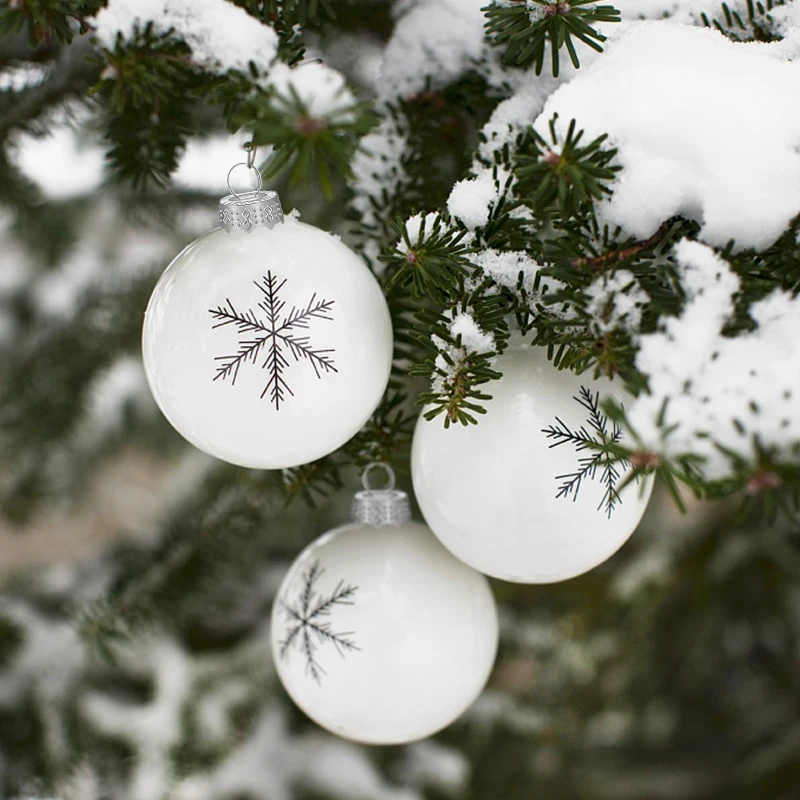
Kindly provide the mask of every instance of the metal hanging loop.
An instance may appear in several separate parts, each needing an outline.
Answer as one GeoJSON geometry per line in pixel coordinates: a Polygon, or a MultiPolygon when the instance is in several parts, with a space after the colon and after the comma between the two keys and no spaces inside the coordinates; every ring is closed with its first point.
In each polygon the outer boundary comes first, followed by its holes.
{"type": "Polygon", "coordinates": [[[400,526],[408,522],[411,518],[409,499],[407,493],[395,489],[395,474],[390,466],[382,462],[376,462],[368,465],[362,474],[362,485],[365,489],[356,493],[353,499],[352,510],[352,517],[354,522],[378,527],[389,526],[400,526]],[[371,488],[369,480],[370,474],[378,469],[383,470],[386,476],[387,486],[382,489],[371,488]]]}
{"type": "Polygon", "coordinates": [[[394,490],[396,483],[394,470],[389,465],[383,462],[373,462],[368,465],[362,474],[361,482],[365,491],[379,491],[372,488],[369,483],[369,479],[370,473],[377,469],[382,469],[386,476],[387,484],[382,491],[390,491],[394,490]]]}
{"type": "Polygon", "coordinates": [[[247,160],[236,164],[228,171],[227,184],[230,194],[219,201],[219,218],[220,226],[229,233],[236,231],[249,233],[257,228],[272,229],[276,224],[284,222],[284,217],[277,191],[262,191],[262,175],[255,162],[257,148],[251,140],[242,145],[247,154],[247,160]],[[231,175],[239,166],[255,171],[257,179],[256,189],[238,194],[231,185],[231,175]]]}
{"type": "MultiPolygon", "coordinates": [[[[256,172],[257,178],[257,188],[254,190],[256,195],[260,193],[262,188],[262,177],[260,171],[251,163],[241,162],[236,164],[229,170],[227,178],[227,185],[230,192],[234,197],[241,201],[248,199],[247,195],[252,196],[253,193],[245,193],[244,196],[237,193],[232,187],[230,182],[232,173],[239,167],[243,166],[256,172]]],[[[248,153],[248,162],[250,161],[250,156],[248,153]]]]}

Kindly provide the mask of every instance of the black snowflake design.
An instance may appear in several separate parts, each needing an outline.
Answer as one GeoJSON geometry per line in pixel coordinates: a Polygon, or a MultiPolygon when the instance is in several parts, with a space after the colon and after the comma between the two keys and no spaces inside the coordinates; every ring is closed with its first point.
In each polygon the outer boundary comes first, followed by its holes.
{"type": "Polygon", "coordinates": [[[257,304],[260,314],[249,308],[243,312],[238,311],[228,297],[225,304],[208,310],[215,322],[211,329],[234,325],[239,333],[239,349],[233,354],[214,357],[219,365],[213,380],[230,380],[234,386],[241,366],[248,362],[256,364],[263,352],[264,358],[261,368],[267,370],[269,378],[260,397],[268,394],[277,411],[287,399],[287,395],[294,396],[285,375],[291,364],[286,355],[290,353],[296,363],[303,360],[310,363],[318,379],[325,373],[337,372],[332,356],[334,349],[315,349],[310,342],[310,336],[301,333],[308,329],[312,320],[333,320],[330,314],[334,301],[317,298],[315,292],[304,308],[292,307],[288,314],[282,316],[286,303],[280,299],[280,292],[288,280],[281,280],[269,270],[260,282],[252,282],[264,296],[257,304]]]}
{"type": "Polygon", "coordinates": [[[311,676],[319,685],[325,672],[317,659],[317,650],[326,644],[332,644],[342,658],[349,652],[361,650],[353,640],[354,631],[337,632],[331,631],[331,623],[327,620],[335,606],[346,605],[353,605],[353,598],[358,588],[339,581],[332,593],[327,596],[320,595],[315,588],[315,584],[324,573],[318,562],[314,562],[308,571],[303,574],[303,587],[296,603],[292,605],[281,599],[280,606],[287,620],[287,636],[279,643],[281,659],[286,657],[293,644],[302,652],[306,662],[306,674],[311,676]]]}
{"type": "Polygon", "coordinates": [[[556,497],[577,499],[583,479],[595,480],[599,474],[605,492],[596,510],[604,509],[608,518],[622,501],[616,487],[622,473],[629,465],[627,459],[615,459],[609,447],[619,442],[623,434],[621,427],[614,421],[609,428],[608,416],[601,412],[599,404],[599,392],[594,394],[582,385],[578,396],[573,397],[588,413],[588,427],[584,425],[574,431],[556,415],[556,424],[542,430],[548,439],[554,440],[549,449],[566,444],[572,444],[577,454],[589,449],[589,454],[579,457],[577,469],[573,472],[555,476],[560,482],[556,497]]]}

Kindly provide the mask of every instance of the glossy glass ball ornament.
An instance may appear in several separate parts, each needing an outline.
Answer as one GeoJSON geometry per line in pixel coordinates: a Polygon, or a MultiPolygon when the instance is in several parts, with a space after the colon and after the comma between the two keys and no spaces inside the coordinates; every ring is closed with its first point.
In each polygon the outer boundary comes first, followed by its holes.
{"type": "Polygon", "coordinates": [[[269,469],[285,468],[313,461],[337,449],[359,431],[377,406],[385,390],[391,366],[393,343],[391,320],[381,288],[361,259],[335,236],[289,217],[284,219],[277,193],[259,191],[231,195],[220,201],[220,227],[189,244],[166,269],[154,289],[146,311],[143,332],[143,352],[146,375],[155,400],[171,424],[192,444],[213,456],[240,466],[269,469]]]}
{"type": "Polygon", "coordinates": [[[354,500],[354,522],[330,531],[304,550],[290,569],[278,593],[272,613],[272,652],[279,677],[294,702],[315,722],[340,737],[371,744],[397,744],[426,738],[454,721],[480,694],[492,669],[498,642],[498,624],[495,602],[486,578],[449,555],[425,525],[411,521],[407,494],[390,490],[358,492],[354,500]]]}
{"type": "Polygon", "coordinates": [[[609,455],[592,448],[591,443],[625,442],[625,433],[603,413],[601,403],[610,396],[622,400],[623,384],[554,368],[542,348],[516,343],[497,359],[497,368],[504,376],[487,390],[493,397],[477,425],[444,427],[441,417],[418,421],[412,445],[413,488],[426,522],[448,550],[471,567],[493,577],[519,583],[550,583],[578,576],[605,561],[630,537],[645,511],[652,488],[652,478],[619,489],[631,467],[627,462],[613,463],[609,455]]]}

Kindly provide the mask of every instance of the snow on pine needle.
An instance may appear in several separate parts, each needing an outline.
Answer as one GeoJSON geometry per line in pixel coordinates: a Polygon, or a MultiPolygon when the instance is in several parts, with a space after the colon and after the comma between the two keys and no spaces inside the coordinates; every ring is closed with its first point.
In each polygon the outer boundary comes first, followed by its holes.
{"type": "Polygon", "coordinates": [[[600,481],[604,487],[604,494],[596,510],[604,509],[608,518],[622,501],[617,488],[620,477],[620,467],[625,470],[629,463],[626,459],[614,459],[609,447],[618,443],[624,433],[617,422],[613,422],[610,427],[608,417],[600,411],[599,392],[594,394],[585,387],[581,386],[579,395],[572,398],[588,412],[588,424],[574,430],[559,418],[555,417],[557,423],[541,430],[551,440],[550,449],[566,444],[572,444],[577,454],[587,450],[591,451],[589,455],[579,457],[577,467],[574,472],[557,475],[555,479],[561,481],[556,497],[577,499],[582,484],[585,479],[595,481],[600,470],[600,481]]]}
{"type": "Polygon", "coordinates": [[[272,27],[264,24],[243,9],[223,0],[111,0],[95,17],[93,33],[106,48],[113,49],[117,36],[132,38],[137,27],[142,30],[147,23],[152,22],[157,32],[164,33],[171,31],[191,47],[194,59],[206,68],[222,73],[232,69],[247,73],[251,59],[264,69],[271,64],[277,53],[279,39],[272,27]]]}
{"type": "Polygon", "coordinates": [[[267,370],[269,378],[261,394],[262,399],[267,393],[276,410],[294,394],[285,375],[291,364],[286,355],[291,354],[295,362],[308,361],[319,380],[323,373],[337,373],[332,356],[334,348],[320,349],[313,346],[309,335],[303,334],[314,320],[332,321],[331,310],[335,301],[318,298],[314,292],[304,308],[292,307],[288,314],[282,315],[287,303],[279,298],[287,279],[280,280],[269,270],[261,282],[252,282],[264,296],[257,304],[260,314],[250,308],[243,312],[238,310],[229,298],[215,309],[208,309],[215,322],[212,329],[234,326],[239,334],[239,349],[232,354],[214,357],[219,364],[213,380],[231,380],[231,385],[235,385],[241,366],[247,363],[257,364],[263,353],[261,368],[267,370]]]}
{"type": "Polygon", "coordinates": [[[302,576],[303,586],[295,603],[291,604],[281,599],[280,604],[287,621],[287,635],[280,643],[280,658],[286,657],[293,644],[301,651],[306,661],[306,672],[319,684],[325,671],[317,659],[317,650],[327,644],[331,644],[343,658],[348,652],[360,650],[352,638],[354,631],[337,632],[331,631],[331,624],[328,620],[336,606],[353,605],[353,598],[359,587],[339,581],[330,595],[322,595],[314,586],[325,571],[318,562],[314,562],[306,573],[302,576]]]}

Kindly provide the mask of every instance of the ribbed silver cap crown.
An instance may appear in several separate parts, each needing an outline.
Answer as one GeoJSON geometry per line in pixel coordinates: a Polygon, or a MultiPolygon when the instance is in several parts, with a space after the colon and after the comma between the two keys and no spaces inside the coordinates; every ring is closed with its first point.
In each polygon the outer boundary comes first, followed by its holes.
{"type": "Polygon", "coordinates": [[[401,526],[411,519],[410,503],[407,493],[397,490],[368,490],[357,492],[353,499],[352,512],[353,521],[378,527],[385,526],[401,526]]]}
{"type": "Polygon", "coordinates": [[[221,198],[219,205],[219,225],[229,233],[236,231],[243,231],[248,233],[255,228],[265,228],[272,229],[276,224],[284,222],[284,217],[278,193],[274,191],[257,191],[234,193],[221,198]]]}
{"type": "Polygon", "coordinates": [[[395,483],[395,474],[389,465],[378,462],[367,466],[362,475],[362,484],[365,490],[356,493],[353,500],[352,509],[352,518],[354,522],[376,526],[401,526],[411,519],[410,503],[407,493],[394,489],[395,483]],[[369,485],[369,473],[376,469],[383,469],[386,474],[388,485],[383,489],[371,489],[369,485]]]}

